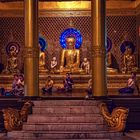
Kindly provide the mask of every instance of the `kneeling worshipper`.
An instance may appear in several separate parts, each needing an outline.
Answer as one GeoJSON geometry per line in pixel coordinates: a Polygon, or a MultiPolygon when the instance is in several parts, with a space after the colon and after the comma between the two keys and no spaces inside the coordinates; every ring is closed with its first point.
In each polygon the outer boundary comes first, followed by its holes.
{"type": "Polygon", "coordinates": [[[18,96],[24,96],[24,77],[21,73],[20,75],[15,76],[14,81],[13,79],[12,91],[13,95],[18,96]]]}
{"type": "Polygon", "coordinates": [[[131,77],[128,79],[126,87],[119,89],[119,93],[123,94],[127,93],[128,94],[133,94],[135,89],[136,88],[138,92],[139,93],[140,93],[137,79],[136,74],[137,73],[132,73],[131,77]]]}
{"type": "Polygon", "coordinates": [[[44,94],[49,93],[47,94],[52,95],[52,90],[54,82],[51,78],[51,76],[48,76],[45,86],[45,87],[42,88],[42,94],[44,94]]]}
{"type": "Polygon", "coordinates": [[[4,94],[4,96],[9,96],[7,97],[16,96],[15,94],[15,90],[19,79],[18,76],[18,74],[14,74],[13,79],[12,86],[12,90],[6,90],[4,94]]]}

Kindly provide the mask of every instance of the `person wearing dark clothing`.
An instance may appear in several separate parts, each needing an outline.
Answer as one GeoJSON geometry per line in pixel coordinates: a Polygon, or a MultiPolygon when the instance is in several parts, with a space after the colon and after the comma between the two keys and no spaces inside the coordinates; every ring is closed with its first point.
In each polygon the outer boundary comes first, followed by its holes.
{"type": "Polygon", "coordinates": [[[72,91],[72,87],[74,83],[69,73],[68,74],[67,72],[66,77],[63,82],[64,84],[64,88],[66,92],[71,92],[72,91]]]}
{"type": "Polygon", "coordinates": [[[126,87],[119,89],[119,93],[123,94],[124,93],[133,94],[136,87],[139,94],[140,93],[138,83],[136,76],[136,73],[132,73],[131,77],[128,79],[126,87]]]}
{"type": "Polygon", "coordinates": [[[5,95],[5,90],[2,86],[2,88],[0,88],[0,95],[3,96],[5,95]]]}

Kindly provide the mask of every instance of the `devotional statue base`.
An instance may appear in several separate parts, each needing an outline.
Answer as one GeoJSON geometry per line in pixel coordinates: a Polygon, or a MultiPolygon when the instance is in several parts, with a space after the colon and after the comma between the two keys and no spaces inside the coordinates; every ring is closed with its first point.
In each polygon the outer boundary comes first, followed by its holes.
{"type": "Polygon", "coordinates": [[[64,68],[60,68],[60,70],[56,70],[55,73],[66,74],[66,73],[79,74],[85,74],[84,70],[80,69],[81,68],[76,69],[72,69],[66,68],[62,69],[64,68]]]}
{"type": "Polygon", "coordinates": [[[48,70],[44,68],[44,66],[41,67],[40,65],[39,70],[39,74],[43,74],[48,73],[48,70]]]}
{"type": "Polygon", "coordinates": [[[113,68],[107,67],[107,71],[106,69],[107,73],[108,74],[117,74],[118,72],[118,70],[113,68]]]}

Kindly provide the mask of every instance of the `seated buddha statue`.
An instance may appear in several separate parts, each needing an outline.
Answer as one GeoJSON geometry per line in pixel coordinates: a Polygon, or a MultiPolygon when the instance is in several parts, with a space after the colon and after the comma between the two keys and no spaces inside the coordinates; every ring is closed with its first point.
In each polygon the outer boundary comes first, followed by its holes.
{"type": "Polygon", "coordinates": [[[48,71],[46,67],[46,56],[45,52],[40,50],[39,55],[39,72],[42,73],[43,73],[48,71]]]}
{"type": "Polygon", "coordinates": [[[109,52],[107,52],[107,73],[110,73],[108,74],[113,73],[117,73],[118,71],[118,70],[112,67],[112,54],[109,50],[109,52]]]}
{"type": "Polygon", "coordinates": [[[44,52],[40,50],[39,57],[39,69],[45,69],[45,53],[44,52]]]}
{"type": "Polygon", "coordinates": [[[7,61],[6,69],[2,72],[7,73],[18,73],[19,72],[18,67],[18,59],[17,54],[18,54],[14,47],[10,47],[12,48],[10,49],[7,61]]]}
{"type": "Polygon", "coordinates": [[[134,54],[132,52],[132,48],[128,47],[126,47],[126,50],[123,57],[123,64],[122,73],[129,73],[129,74],[133,72],[137,72],[138,68],[136,67],[136,63],[134,54]]]}
{"type": "Polygon", "coordinates": [[[73,37],[70,37],[66,38],[66,45],[67,45],[66,49],[63,49],[61,59],[60,72],[73,72],[71,73],[75,72],[79,72],[80,71],[79,67],[80,61],[80,50],[76,49],[75,46],[75,38],[73,37]]]}

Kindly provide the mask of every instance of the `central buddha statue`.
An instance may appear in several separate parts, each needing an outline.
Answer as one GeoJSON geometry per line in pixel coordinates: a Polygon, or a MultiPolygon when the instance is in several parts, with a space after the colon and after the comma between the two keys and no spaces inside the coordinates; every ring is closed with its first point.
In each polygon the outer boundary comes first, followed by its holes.
{"type": "Polygon", "coordinates": [[[67,46],[64,50],[63,48],[61,59],[60,72],[73,72],[71,73],[75,72],[79,72],[80,71],[79,67],[80,63],[80,50],[76,49],[75,46],[75,38],[73,37],[70,37],[66,38],[66,44],[67,46]]]}

